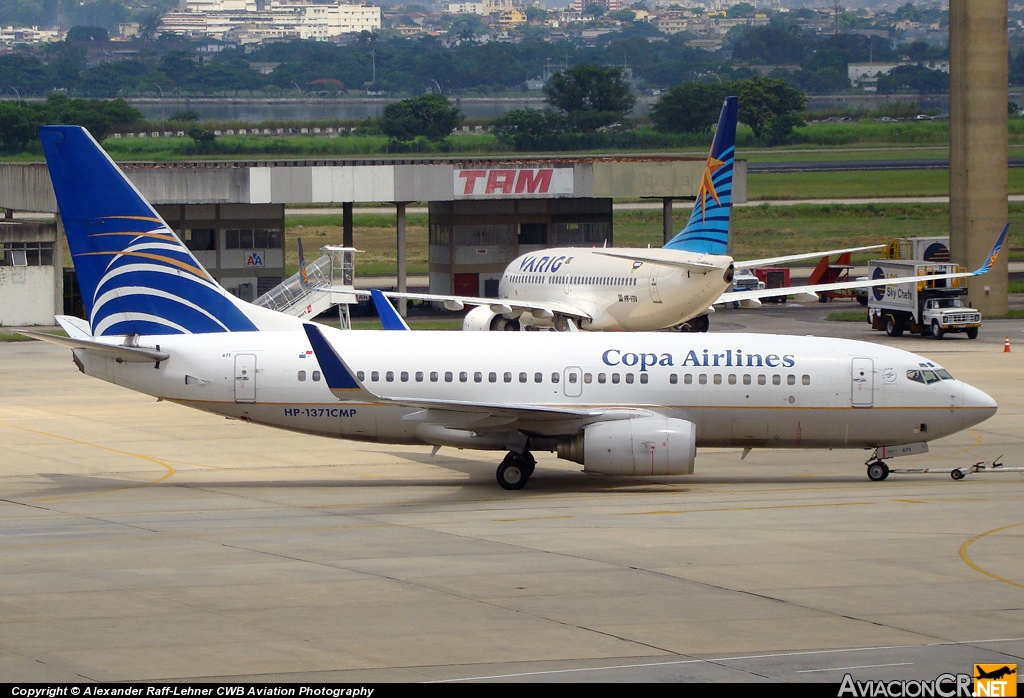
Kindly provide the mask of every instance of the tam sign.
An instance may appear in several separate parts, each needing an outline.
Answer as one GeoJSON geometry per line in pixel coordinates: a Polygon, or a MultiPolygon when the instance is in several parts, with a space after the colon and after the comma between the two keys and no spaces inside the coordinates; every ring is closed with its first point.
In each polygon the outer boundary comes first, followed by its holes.
{"type": "Polygon", "coordinates": [[[504,198],[541,197],[565,195],[572,195],[574,179],[572,168],[530,168],[526,169],[454,169],[454,195],[456,199],[465,198],[504,198]]]}

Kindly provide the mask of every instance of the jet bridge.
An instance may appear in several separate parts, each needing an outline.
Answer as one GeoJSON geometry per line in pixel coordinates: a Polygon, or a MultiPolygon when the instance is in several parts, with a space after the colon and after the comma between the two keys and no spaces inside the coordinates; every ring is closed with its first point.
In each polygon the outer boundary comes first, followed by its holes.
{"type": "Polygon", "coordinates": [[[334,246],[325,246],[320,249],[327,253],[311,263],[302,265],[298,272],[255,300],[256,305],[302,318],[312,318],[335,306],[339,307],[340,325],[342,329],[351,329],[349,306],[358,302],[354,287],[354,254],[359,251],[352,247],[334,246]]]}

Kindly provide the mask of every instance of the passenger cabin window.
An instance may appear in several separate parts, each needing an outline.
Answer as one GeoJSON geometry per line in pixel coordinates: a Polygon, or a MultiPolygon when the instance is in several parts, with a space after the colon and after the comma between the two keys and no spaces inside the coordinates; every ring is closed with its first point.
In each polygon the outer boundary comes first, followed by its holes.
{"type": "Polygon", "coordinates": [[[415,374],[415,378],[416,382],[423,382],[424,378],[424,373],[421,371],[417,371],[415,374]]]}
{"type": "Polygon", "coordinates": [[[543,374],[539,372],[536,372],[534,376],[534,382],[538,384],[543,382],[543,374]]]}
{"type": "Polygon", "coordinates": [[[691,385],[693,381],[693,377],[692,374],[685,374],[684,377],[684,384],[689,385],[691,385]]]}
{"type": "Polygon", "coordinates": [[[787,384],[790,385],[795,385],[796,383],[796,376],[792,374],[788,374],[790,375],[787,375],[787,384]]]}
{"type": "Polygon", "coordinates": [[[388,382],[393,382],[394,380],[394,372],[392,371],[387,371],[385,375],[385,380],[388,382]]]}
{"type": "Polygon", "coordinates": [[[743,385],[750,385],[752,381],[752,378],[750,374],[744,374],[743,377],[743,385]]]}
{"type": "Polygon", "coordinates": [[[599,384],[605,384],[606,382],[607,377],[605,373],[599,373],[597,377],[597,380],[599,384]]]}
{"type": "Polygon", "coordinates": [[[400,378],[401,382],[408,382],[409,378],[409,373],[406,371],[402,371],[400,374],[400,378]]]}
{"type": "Polygon", "coordinates": [[[431,372],[430,373],[430,381],[433,382],[438,382],[439,375],[437,371],[433,371],[431,372]]]}
{"type": "Polygon", "coordinates": [[[649,380],[649,375],[646,373],[641,373],[640,376],[640,383],[643,384],[647,384],[649,380]]]}
{"type": "Polygon", "coordinates": [[[459,373],[459,381],[464,383],[469,381],[468,380],[468,372],[463,371],[459,373]]]}
{"type": "Polygon", "coordinates": [[[618,373],[612,373],[611,376],[611,380],[612,384],[618,384],[620,381],[620,374],[618,373]]]}
{"type": "Polygon", "coordinates": [[[758,385],[766,385],[766,375],[764,374],[759,374],[758,377],[758,385]]]}
{"type": "Polygon", "coordinates": [[[707,374],[699,374],[698,379],[698,383],[701,385],[706,385],[707,383],[707,374]]]}
{"type": "Polygon", "coordinates": [[[444,378],[445,382],[449,383],[453,382],[454,378],[454,376],[453,372],[449,371],[444,373],[444,378]]]}
{"type": "Polygon", "coordinates": [[[634,374],[632,373],[626,373],[625,376],[625,382],[628,384],[633,384],[634,382],[634,374]]]}
{"type": "Polygon", "coordinates": [[[674,374],[670,374],[669,379],[670,384],[674,385],[678,383],[678,375],[673,373],[674,374]]]}
{"type": "Polygon", "coordinates": [[[527,383],[528,381],[528,374],[525,372],[520,372],[519,377],[519,382],[522,383],[527,383]]]}
{"type": "Polygon", "coordinates": [[[503,379],[505,383],[511,383],[513,378],[511,372],[505,372],[503,375],[503,379]]]}
{"type": "Polygon", "coordinates": [[[372,371],[371,374],[371,381],[375,382],[379,381],[379,372],[377,371],[372,371]]]}
{"type": "Polygon", "coordinates": [[[781,375],[779,374],[773,374],[772,379],[772,384],[775,385],[781,385],[781,375]]]}
{"type": "Polygon", "coordinates": [[[806,385],[810,385],[810,376],[806,374],[805,373],[802,377],[802,384],[806,386],[806,385]]]}
{"type": "Polygon", "coordinates": [[[361,371],[357,371],[357,378],[360,382],[361,381],[365,380],[365,375],[364,371],[360,370],[361,371]]]}
{"type": "Polygon", "coordinates": [[[321,380],[321,373],[318,371],[313,371],[312,374],[312,381],[317,382],[321,380]]]}
{"type": "Polygon", "coordinates": [[[301,381],[305,381],[306,379],[306,372],[304,371],[298,371],[298,380],[301,381]]]}

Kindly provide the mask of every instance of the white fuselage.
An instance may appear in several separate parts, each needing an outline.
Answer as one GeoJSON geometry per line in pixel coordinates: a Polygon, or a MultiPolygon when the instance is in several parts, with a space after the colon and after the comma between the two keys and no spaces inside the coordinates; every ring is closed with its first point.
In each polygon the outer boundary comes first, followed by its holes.
{"type": "MultiPolygon", "coordinates": [[[[662,250],[643,250],[643,252],[664,254],[680,261],[695,261],[715,266],[706,270],[641,262],[602,254],[600,249],[584,248],[554,248],[522,255],[508,265],[499,284],[499,297],[521,302],[568,303],[590,314],[592,321],[582,323],[582,329],[595,330],[650,331],[676,326],[704,312],[730,286],[724,275],[732,262],[731,257],[662,250]]],[[[550,326],[550,319],[538,319],[527,313],[520,319],[525,325],[550,326]]],[[[624,253],[629,250],[616,248],[608,252],[624,253]]]]}
{"type": "MultiPolygon", "coordinates": [[[[953,378],[927,384],[908,380],[908,373],[931,364],[927,359],[901,350],[850,340],[747,334],[689,334],[489,333],[342,331],[320,326],[332,346],[369,391],[383,399],[342,402],[330,392],[303,330],[139,337],[138,346],[157,347],[171,356],[161,363],[124,363],[75,350],[86,373],[131,389],[210,412],[311,434],[388,442],[426,442],[423,408],[396,405],[386,399],[416,399],[519,406],[585,407],[604,412],[656,414],[694,423],[697,445],[753,447],[868,447],[930,441],[959,431],[990,417],[997,407],[988,395],[953,378]]],[[[569,436],[592,419],[519,421],[509,428],[535,438],[569,436]]],[[[499,438],[481,448],[504,448],[499,438]]],[[[465,429],[475,429],[473,415],[468,415],[465,429]]]]}

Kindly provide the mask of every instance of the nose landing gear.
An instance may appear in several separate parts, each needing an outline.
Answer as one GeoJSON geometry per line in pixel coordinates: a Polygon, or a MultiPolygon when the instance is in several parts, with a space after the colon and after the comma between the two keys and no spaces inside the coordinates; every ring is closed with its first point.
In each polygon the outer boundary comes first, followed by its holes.
{"type": "Polygon", "coordinates": [[[534,472],[536,461],[529,451],[518,452],[510,451],[505,457],[497,469],[496,476],[499,485],[505,490],[518,490],[523,488],[534,472]]]}
{"type": "Polygon", "coordinates": [[[881,481],[886,479],[891,471],[888,466],[884,461],[878,460],[877,461],[869,462],[867,466],[867,475],[870,480],[875,481],[881,481]]]}

